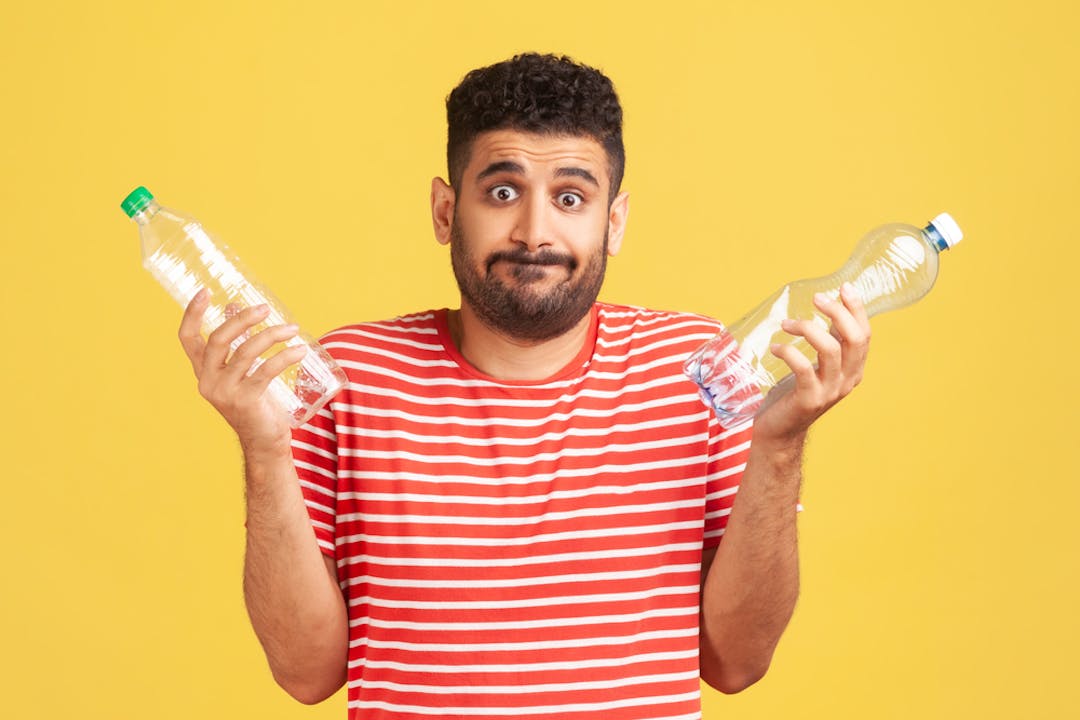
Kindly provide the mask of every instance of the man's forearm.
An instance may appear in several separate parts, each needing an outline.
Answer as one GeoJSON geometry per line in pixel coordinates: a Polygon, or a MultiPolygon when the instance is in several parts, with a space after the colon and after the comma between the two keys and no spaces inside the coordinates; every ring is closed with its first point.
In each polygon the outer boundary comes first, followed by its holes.
{"type": "Polygon", "coordinates": [[[737,692],[761,678],[767,669],[778,641],[790,619],[798,593],[799,579],[796,527],[796,511],[801,479],[802,437],[781,445],[753,444],[725,533],[703,584],[701,631],[701,676],[708,684],[724,692],[737,692]]]}
{"type": "Polygon", "coordinates": [[[348,644],[347,614],[342,595],[315,540],[292,461],[290,456],[254,457],[249,452],[246,456],[247,536],[244,569],[244,594],[249,615],[277,682],[298,700],[309,703],[318,702],[336,691],[345,681],[348,644]]]}

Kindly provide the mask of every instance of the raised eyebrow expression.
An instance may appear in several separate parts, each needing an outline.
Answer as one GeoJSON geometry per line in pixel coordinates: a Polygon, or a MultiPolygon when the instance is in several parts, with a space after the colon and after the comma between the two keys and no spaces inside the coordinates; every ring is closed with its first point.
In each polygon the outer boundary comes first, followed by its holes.
{"type": "MultiPolygon", "coordinates": [[[[477,182],[481,182],[486,178],[499,173],[507,173],[521,175],[525,175],[525,168],[519,163],[507,160],[492,163],[477,175],[477,182]]],[[[586,169],[572,166],[558,168],[555,172],[555,178],[570,177],[576,177],[584,180],[599,189],[600,185],[596,177],[586,169]]]]}

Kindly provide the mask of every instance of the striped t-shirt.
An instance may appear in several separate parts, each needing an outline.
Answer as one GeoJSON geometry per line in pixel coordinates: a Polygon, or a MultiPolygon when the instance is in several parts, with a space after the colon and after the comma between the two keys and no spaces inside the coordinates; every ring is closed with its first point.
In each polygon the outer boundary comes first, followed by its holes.
{"type": "Polygon", "coordinates": [[[321,342],[346,371],[350,384],[294,436],[294,457],[315,533],[322,551],[335,559],[349,615],[348,698],[349,718],[382,719],[478,718],[651,720],[700,718],[698,626],[701,549],[719,543],[749,451],[751,425],[724,430],[680,370],[685,358],[720,327],[700,316],[597,303],[588,339],[579,355],[555,376],[541,382],[504,382],[482,374],[462,357],[450,338],[446,309],[349,327],[329,333],[321,342]]]}

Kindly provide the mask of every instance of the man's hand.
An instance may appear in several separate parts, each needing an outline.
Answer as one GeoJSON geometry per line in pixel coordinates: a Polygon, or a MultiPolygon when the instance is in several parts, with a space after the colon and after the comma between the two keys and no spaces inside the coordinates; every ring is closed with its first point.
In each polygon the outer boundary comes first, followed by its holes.
{"type": "Polygon", "coordinates": [[[289,366],[301,360],[308,349],[303,345],[288,347],[269,358],[252,372],[252,367],[260,356],[278,343],[287,341],[299,332],[296,325],[282,325],[269,327],[245,340],[230,356],[229,351],[232,343],[266,318],[269,309],[264,305],[245,308],[230,317],[204,341],[200,330],[210,295],[204,288],[193,299],[186,309],[179,330],[179,339],[193,366],[200,394],[213,405],[235,431],[246,454],[281,454],[289,452],[291,432],[285,416],[266,391],[273,379],[289,366]]]}
{"type": "Polygon", "coordinates": [[[800,443],[810,425],[825,412],[848,394],[861,380],[868,353],[871,330],[865,307],[854,288],[847,282],[840,289],[840,301],[829,299],[823,295],[815,296],[815,304],[821,312],[833,321],[829,332],[812,320],[785,320],[782,327],[789,334],[803,337],[818,354],[818,362],[816,367],[796,348],[790,345],[774,345],[771,351],[793,370],[793,379],[794,389],[776,388],[755,420],[754,439],[800,443]]]}

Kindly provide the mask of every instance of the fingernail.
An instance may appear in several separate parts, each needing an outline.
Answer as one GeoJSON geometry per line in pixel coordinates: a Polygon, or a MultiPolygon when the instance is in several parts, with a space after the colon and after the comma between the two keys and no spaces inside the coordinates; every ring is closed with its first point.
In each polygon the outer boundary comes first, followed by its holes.
{"type": "Polygon", "coordinates": [[[795,320],[789,318],[785,318],[781,323],[781,327],[785,330],[790,330],[795,328],[796,324],[795,320]]]}
{"type": "Polygon", "coordinates": [[[299,324],[289,324],[285,326],[286,330],[291,333],[297,333],[299,330],[299,324]]]}
{"type": "Polygon", "coordinates": [[[196,294],[194,299],[200,301],[200,302],[206,300],[209,296],[209,292],[207,288],[203,286],[196,294]]]}
{"type": "Polygon", "coordinates": [[[844,282],[841,286],[841,291],[848,295],[852,295],[855,293],[855,289],[851,282],[844,282]]]}
{"type": "Polygon", "coordinates": [[[770,350],[773,354],[777,353],[781,346],[780,344],[771,344],[770,346],[770,350]]]}
{"type": "Polygon", "coordinates": [[[826,305],[829,301],[829,297],[824,293],[819,293],[814,294],[814,302],[819,305],[826,305]]]}
{"type": "Polygon", "coordinates": [[[261,304],[256,307],[255,310],[257,314],[262,315],[269,313],[270,307],[266,304],[261,304]]]}

